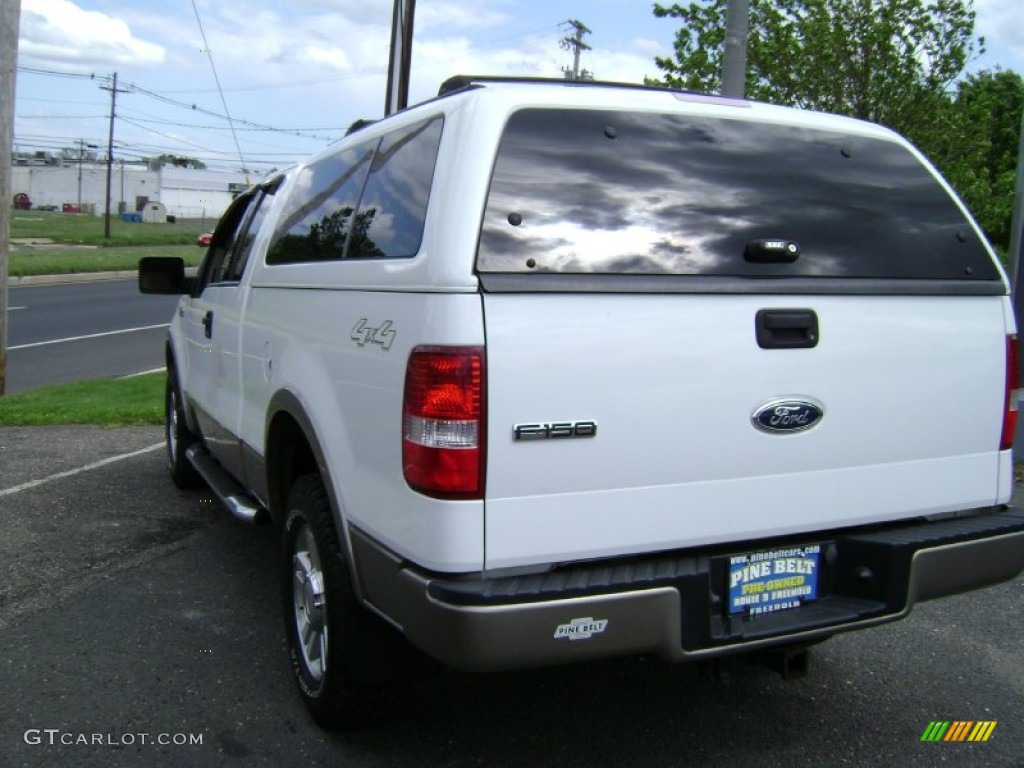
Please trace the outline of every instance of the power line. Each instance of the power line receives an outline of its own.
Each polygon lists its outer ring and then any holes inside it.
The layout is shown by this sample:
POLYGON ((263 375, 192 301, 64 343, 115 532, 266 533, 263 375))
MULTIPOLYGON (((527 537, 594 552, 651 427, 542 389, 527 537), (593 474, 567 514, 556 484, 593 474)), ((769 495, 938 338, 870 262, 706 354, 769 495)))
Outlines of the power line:
MULTIPOLYGON (((183 123, 165 120, 160 118, 154 118, 132 117, 136 122, 160 124, 166 126, 190 128, 204 130, 230 130, 229 126, 224 126, 204 124, 183 123)), ((348 126, 325 126, 316 128, 276 129, 272 132, 297 133, 316 130, 321 131, 345 131, 348 126)), ((247 127, 239 127, 238 131, 259 132, 268 132, 267 128, 247 127)), ((120 118, 125 119, 123 114, 119 113, 120 118)), ((308 137, 312 139, 321 137, 308 137)))
MULTIPOLYGON (((360 79, 381 76, 386 74, 386 68, 368 68, 348 75, 328 77, 303 81, 296 81, 271 85, 238 86, 225 88, 224 92, 234 93, 292 89, 360 79)), ((184 89, 164 91, 168 93, 209 93, 216 92, 216 89, 184 89)))
MULTIPOLYGON (((137 85, 131 84, 130 87, 135 91, 151 97, 159 101, 191 111, 219 119, 228 121, 232 124, 239 124, 268 132, 289 133, 295 133, 296 129, 267 125, 240 118, 235 118, 192 104, 179 101, 137 85)), ((311 136, 305 137, 319 139, 323 137, 311 136)))
POLYGON ((38 115, 25 117, 21 117, 22 120, 38 120, 61 119, 106 119, 109 115, 60 115, 51 114, 47 115, 38 115))
POLYGON ((92 101, 78 101, 63 99, 52 99, 24 96, 19 96, 18 100, 25 102, 55 103, 69 105, 99 106, 100 107, 105 106, 105 104, 92 101))
POLYGON ((63 72, 52 70, 48 70, 23 66, 18 66, 16 70, 29 74, 38 74, 42 75, 63 77, 71 79, 96 79, 95 73, 89 74, 63 72))
MULTIPOLYGON (((199 106, 195 103, 190 103, 175 99, 144 87, 135 83, 122 83, 118 84, 133 91, 170 105, 193 112, 203 114, 213 118, 247 126, 251 128, 271 132, 285 133, 295 135, 297 131, 301 137, 317 140, 325 140, 329 137, 315 136, 304 136, 309 130, 340 130, 332 127, 319 128, 313 129, 273 126, 227 115, 199 106)), ((19 67, 19 71, 46 76, 63 77, 78 79, 108 81, 107 76, 86 75, 48 70, 19 67)))
POLYGON ((163 137, 177 143, 191 147, 208 151, 216 151, 198 144, 167 134, 161 132, 150 127, 142 125, 128 118, 121 116, 122 121, 141 129, 163 137))
POLYGON ((226 101, 213 60, 212 51, 207 41, 195 0, 192 0, 192 5, 199 29, 221 100, 228 122, 231 127, 232 136, 243 168, 245 167, 245 163, 237 136, 235 132, 226 101))

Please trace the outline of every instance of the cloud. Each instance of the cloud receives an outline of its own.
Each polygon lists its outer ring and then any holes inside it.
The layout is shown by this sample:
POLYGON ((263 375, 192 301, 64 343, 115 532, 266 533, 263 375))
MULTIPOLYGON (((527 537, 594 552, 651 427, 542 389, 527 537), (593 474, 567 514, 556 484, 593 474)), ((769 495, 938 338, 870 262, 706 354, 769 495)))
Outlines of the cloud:
MULTIPOLYGON (((211 71, 211 56, 231 115, 267 125, 318 130, 269 134, 243 130, 237 136, 244 152, 279 165, 290 156, 304 155, 339 137, 355 117, 379 118, 384 108, 392 3, 327 0, 291 0, 286 5, 265 0, 230 1, 196 0, 206 38, 205 44, 190 3, 170 3, 159 0, 22 0, 21 64, 68 72, 118 72, 125 87, 132 84, 221 115, 225 109, 211 71)), ((564 14, 516 0, 434 0, 417 4, 410 103, 435 97, 439 84, 456 73, 561 77, 563 67, 572 65, 572 53, 559 49, 564 14)), ((140 93, 117 100, 123 120, 116 128, 119 141, 163 146, 181 134, 189 142, 186 151, 236 154, 230 135, 216 120, 157 102, 140 93), (145 132, 128 119, 167 120, 145 132), (205 124, 217 124, 217 129, 199 130, 205 124)), ((637 82, 653 70, 651 33, 630 31, 622 43, 596 37, 580 63, 602 79, 637 82)), ((19 88, 18 116, 26 118, 40 108, 27 98, 44 94, 78 100, 95 86, 49 78, 19 88)), ((60 133, 67 136, 96 135, 101 129, 63 122, 60 133)), ((59 124, 55 117, 32 126, 20 125, 20 134, 45 133, 59 124)), ((609 28, 586 17, 595 30, 609 28)))
POLYGON ((987 57, 1006 69, 1020 70, 1024 68, 1024 16, 1021 12, 1020 0, 976 0, 975 7, 977 14, 975 33, 984 37, 989 53, 987 57))
POLYGON ((659 72, 653 61, 653 56, 625 51, 610 51, 599 49, 594 49, 588 69, 592 69, 597 79, 602 80, 616 82, 643 83, 645 76, 657 77, 659 72))
MULTIPOLYGON (((387 27, 378 20, 354 19, 350 11, 311 14, 281 13, 269 6, 255 8, 221 3, 201 11, 207 40, 227 88, 251 85, 285 85, 339 75, 353 75, 364 71, 371 63, 380 69, 386 65, 387 27)), ((175 51, 180 53, 185 66, 204 68, 206 63, 198 53, 202 43, 195 22, 192 18, 174 33, 175 51)))
POLYGON ((99 66, 116 67, 129 64, 134 67, 158 66, 166 59, 165 49, 160 45, 136 38, 127 23, 120 19, 100 12, 84 10, 69 0, 24 0, 20 24, 19 59, 23 62, 50 65, 82 70, 99 66))
MULTIPOLYGON (((513 45, 501 47, 480 46, 466 33, 441 34, 439 29, 423 35, 414 44, 413 96, 418 99, 431 96, 442 81, 453 74, 528 76, 561 78, 563 67, 572 67, 572 53, 558 49, 557 29, 546 35, 534 35, 514 41, 513 45)), ((651 51, 656 49, 656 43, 637 39, 625 50, 612 50, 596 45, 581 56, 581 68, 592 72, 598 80, 641 83, 646 75, 654 77, 658 74, 651 51)))
POLYGON ((461 30, 491 28, 505 24, 508 20, 507 16, 494 8, 492 4, 469 4, 457 2, 420 3, 416 8, 415 26, 418 31, 431 31, 437 29, 457 29, 461 30))

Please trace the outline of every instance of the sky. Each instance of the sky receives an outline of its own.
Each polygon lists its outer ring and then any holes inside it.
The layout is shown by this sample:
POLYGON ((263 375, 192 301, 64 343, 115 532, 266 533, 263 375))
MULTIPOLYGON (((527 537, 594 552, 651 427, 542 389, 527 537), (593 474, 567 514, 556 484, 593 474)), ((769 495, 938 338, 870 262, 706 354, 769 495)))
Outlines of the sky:
MULTIPOLYGON (((112 74, 118 74, 114 144, 114 159, 134 159, 166 153, 199 158, 211 168, 259 173, 291 165, 343 136, 348 124, 359 118, 377 118, 383 115, 392 8, 389 0, 22 0, 15 112, 15 151, 59 151, 63 148, 93 145, 105 156, 108 139, 112 74)), ((580 65, 602 80, 634 82, 660 75, 653 58, 671 55, 677 20, 654 18, 650 1, 624 0, 416 0, 410 103, 431 98, 445 79, 454 74, 561 76, 562 69, 573 65, 572 53, 558 43, 570 33, 567 20, 581 20, 590 30, 580 65)), ((987 52, 970 64, 970 71, 997 67, 1024 73, 1024 15, 1019 10, 1020 0, 975 0, 976 34, 985 37, 987 52)))

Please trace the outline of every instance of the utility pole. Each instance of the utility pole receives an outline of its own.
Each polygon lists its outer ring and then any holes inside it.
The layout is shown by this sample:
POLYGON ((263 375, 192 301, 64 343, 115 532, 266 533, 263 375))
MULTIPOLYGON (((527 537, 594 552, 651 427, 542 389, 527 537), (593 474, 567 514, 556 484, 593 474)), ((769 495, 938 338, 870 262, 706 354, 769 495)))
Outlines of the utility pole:
POLYGON ((0 397, 6 393, 7 324, 7 287, 10 222, 9 218, 12 207, 11 173, 12 163, 11 150, 13 142, 13 122, 20 9, 20 0, 0 0, 0 397))
MULTIPOLYGON (((1024 111, 1022 111, 1018 152, 1018 163, 1015 190, 1014 204, 1012 214, 1010 247, 1008 258, 1011 268, 1011 287, 1015 318, 1019 337, 1024 337, 1024 283, 1022 246, 1024 238, 1024 188, 1024 111)), ((1017 434, 1014 446, 1014 457, 1020 461, 1024 456, 1024 418, 1018 422, 1017 434)))
POLYGON ((78 142, 79 148, 77 184, 78 188, 76 213, 81 212, 82 200, 82 168, 85 143, 83 139, 79 139, 78 142))
POLYGON ((82 185, 83 171, 82 171, 84 152, 84 148, 96 149, 98 145, 87 143, 82 139, 78 139, 77 143, 79 147, 78 166, 78 189, 76 214, 81 213, 82 207, 82 185))
POLYGON ((415 6, 415 0, 394 0, 391 47, 386 89, 385 116, 406 108, 408 101, 415 6))
POLYGON ((742 99, 745 95, 747 52, 747 45, 749 30, 749 0, 727 0, 726 31, 723 58, 723 72, 721 93, 723 96, 742 99))
MULTIPOLYGON (((111 96, 111 104, 109 126, 106 181, 104 238, 110 239, 110 214, 112 171, 113 158, 112 154, 115 118, 116 96, 118 92, 117 84, 118 76, 116 72, 112 75, 112 84, 109 88, 101 85, 101 89, 110 90, 111 96)), ((127 92, 122 89, 122 93, 127 92)))
POLYGON ((563 66, 564 79, 571 80, 594 80, 594 74, 586 70, 580 70, 580 55, 582 50, 591 50, 591 46, 583 42, 583 36, 591 33, 591 30, 578 20, 569 20, 563 22, 572 28, 574 35, 564 37, 558 42, 563 50, 572 50, 574 54, 574 61, 572 71, 563 66))

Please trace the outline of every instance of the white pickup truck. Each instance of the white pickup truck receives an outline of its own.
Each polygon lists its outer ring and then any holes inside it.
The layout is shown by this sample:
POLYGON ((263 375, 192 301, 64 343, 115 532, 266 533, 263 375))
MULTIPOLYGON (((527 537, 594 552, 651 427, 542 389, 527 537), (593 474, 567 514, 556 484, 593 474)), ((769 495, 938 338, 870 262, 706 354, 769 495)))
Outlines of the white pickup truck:
POLYGON ((792 671, 800 671, 804 647, 831 635, 903 618, 916 602, 1002 582, 1024 569, 1024 512, 1010 507, 1018 379, 1015 327, 1005 274, 973 220, 947 184, 911 145, 885 128, 845 118, 652 88, 462 77, 447 82, 438 98, 357 130, 303 165, 275 176, 238 197, 218 226, 197 277, 186 277, 181 260, 150 258, 139 265, 142 291, 182 294, 166 347, 168 461, 173 480, 184 487, 202 477, 238 517, 280 524, 284 542, 282 583, 289 650, 300 692, 318 722, 343 726, 358 709, 371 664, 394 637, 453 668, 487 671, 637 654, 679 662, 783 648, 792 671))

